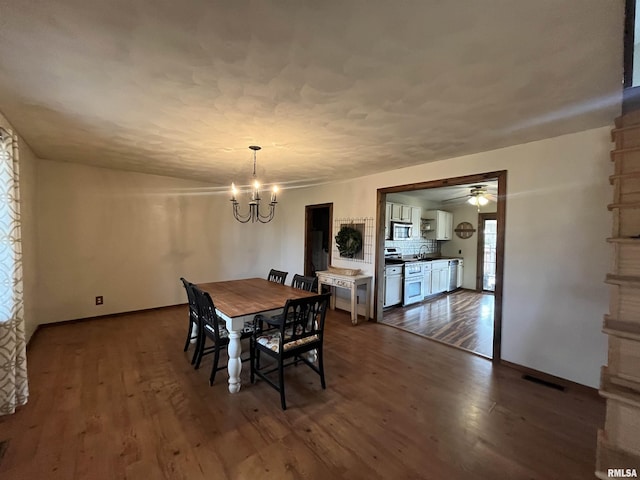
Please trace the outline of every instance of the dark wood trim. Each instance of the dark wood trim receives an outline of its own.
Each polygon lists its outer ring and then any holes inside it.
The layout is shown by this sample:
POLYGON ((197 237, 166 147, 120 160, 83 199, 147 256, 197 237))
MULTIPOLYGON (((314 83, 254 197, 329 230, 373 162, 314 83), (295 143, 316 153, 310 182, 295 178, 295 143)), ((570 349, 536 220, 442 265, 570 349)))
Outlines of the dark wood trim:
POLYGON ((377 322, 382 320, 384 303, 384 252, 385 232, 386 194, 378 188, 377 192, 376 213, 377 226, 376 237, 375 264, 375 288, 373 293, 374 301, 373 318, 377 322))
POLYGON ((418 190, 427 189, 466 184, 477 183, 499 179, 501 174, 506 174, 506 171, 497 171, 493 172, 490 172, 450 178, 422 182, 382 188, 378 189, 378 192, 387 194, 392 193, 399 193, 418 190))
POLYGON ((64 320, 55 322, 45 323, 38 325, 32 337, 33 338, 38 330, 46 328, 69 324, 79 323, 83 323, 87 321, 98 320, 113 318, 134 314, 146 312, 160 311, 188 305, 187 303, 181 303, 179 304, 162 306, 123 312, 102 315, 90 317, 86 317, 75 319, 64 320))
POLYGON ((565 391, 575 391, 582 392, 595 397, 600 397, 598 389, 577 383, 570 380, 559 377, 534 369, 521 365, 504 360, 500 360, 500 364, 521 372, 524 374, 533 376, 547 382, 554 383, 565 388, 565 391))
POLYGON ((488 213, 478 213, 477 243, 476 278, 476 292, 488 292, 483 289, 484 263, 484 220, 497 220, 497 212, 492 212, 488 213))
POLYGON ((493 357, 493 363, 499 362, 501 358, 502 316, 503 298, 504 270, 505 241, 506 221, 507 176, 507 170, 499 172, 498 179, 497 220, 496 271, 496 282, 494 294, 495 298, 494 313, 493 357))
POLYGON ((382 309, 384 268, 384 232, 386 195, 390 193, 396 193, 449 186, 479 183, 494 180, 498 181, 497 208, 497 246, 495 304, 494 312, 493 363, 500 363, 501 354, 502 316, 504 261, 506 216, 507 170, 496 171, 422 182, 381 188, 377 189, 377 210, 376 217, 378 224, 376 239, 376 258, 375 281, 376 287, 374 291, 374 319, 379 320, 383 313, 382 309))
POLYGON ((624 115, 640 109, 640 87, 633 87, 633 80, 634 48, 636 0, 626 0, 625 5, 624 36, 623 45, 624 43, 623 56, 624 57, 623 88, 622 114, 624 115))
POLYGON ((633 77, 634 36, 635 28, 635 20, 636 0, 626 0, 625 5, 624 36, 623 44, 624 42, 624 62, 623 85, 625 89, 632 87, 633 77))
POLYGON ((311 243, 309 238, 309 234, 311 227, 311 211, 315 209, 325 208, 329 208, 329 247, 328 252, 329 256, 328 260, 328 264, 331 265, 331 256, 332 252, 331 243, 333 228, 333 203, 325 203, 323 204, 305 205, 305 221, 304 244, 304 275, 311 275, 311 270, 310 266, 311 260, 311 243))

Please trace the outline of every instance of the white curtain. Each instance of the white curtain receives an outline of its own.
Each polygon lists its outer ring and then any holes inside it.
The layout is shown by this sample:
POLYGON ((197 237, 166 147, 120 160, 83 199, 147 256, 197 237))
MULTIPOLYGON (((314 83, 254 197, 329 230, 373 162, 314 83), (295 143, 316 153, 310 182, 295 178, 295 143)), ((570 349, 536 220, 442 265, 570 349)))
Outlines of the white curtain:
POLYGON ((23 294, 21 232, 19 200, 19 191, 18 146, 17 137, 10 131, 0 128, 0 415, 13 414, 16 407, 25 404, 28 398, 28 387, 26 365, 25 329, 23 311, 23 294))

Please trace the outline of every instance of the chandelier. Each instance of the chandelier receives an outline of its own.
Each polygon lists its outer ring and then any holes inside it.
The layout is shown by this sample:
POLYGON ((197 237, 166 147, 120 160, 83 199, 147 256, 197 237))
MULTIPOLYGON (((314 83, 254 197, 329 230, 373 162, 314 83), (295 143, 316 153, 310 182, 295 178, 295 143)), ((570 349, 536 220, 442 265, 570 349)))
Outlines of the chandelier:
POLYGON ((260 211, 260 185, 257 179, 256 172, 256 152, 262 148, 259 146, 248 146, 253 152, 253 176, 252 187, 250 193, 249 209, 247 213, 243 214, 239 214, 239 203, 236 198, 238 191, 234 183, 232 183, 232 195, 231 199, 234 218, 241 223, 255 222, 266 223, 270 222, 274 218, 275 212, 275 207, 277 203, 276 199, 276 195, 278 191, 278 187, 274 186, 271 193, 269 208, 266 214, 260 211))

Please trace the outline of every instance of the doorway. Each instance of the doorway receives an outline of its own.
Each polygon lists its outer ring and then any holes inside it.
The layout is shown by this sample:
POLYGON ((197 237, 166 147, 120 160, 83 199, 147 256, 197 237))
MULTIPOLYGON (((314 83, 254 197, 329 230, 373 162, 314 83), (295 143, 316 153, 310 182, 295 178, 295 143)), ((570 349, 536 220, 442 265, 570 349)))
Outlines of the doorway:
MULTIPOLYGON (((486 338, 487 352, 482 352, 446 341, 430 335, 429 338, 488 357, 494 362, 499 362, 501 358, 501 335, 505 226, 506 214, 506 185, 507 171, 498 171, 397 186, 378 189, 377 208, 376 261, 375 317, 378 322, 384 321, 384 288, 385 262, 386 216, 388 194, 409 194, 420 190, 447 189, 472 186, 464 197, 479 210, 484 203, 479 202, 477 197, 484 194, 484 185, 494 181, 497 187, 492 196, 495 201, 494 248, 493 265, 491 271, 491 282, 494 294, 475 290, 477 278, 476 259, 476 251, 464 262, 466 267, 468 262, 475 272, 470 269, 467 279, 468 286, 461 290, 439 295, 435 298, 442 300, 427 307, 439 314, 440 309, 448 310, 440 317, 447 317, 446 329, 451 329, 455 322, 464 323, 466 312, 456 311, 455 302, 462 306, 469 303, 463 295, 474 295, 479 297, 478 311, 484 312, 479 319, 491 323, 493 328, 484 329, 490 332, 486 338), (472 202, 468 197, 473 197, 477 202, 472 202)), ((455 218, 453 224, 456 233, 460 233, 460 238, 469 238, 469 231, 475 231, 469 223, 476 223, 477 212, 471 212, 471 216, 458 222, 455 218)), ((429 299, 425 298, 423 302, 409 306, 393 307, 403 309, 403 322, 412 321, 407 315, 418 315, 413 311, 424 310, 429 299)), ((451 238, 436 239, 438 251, 441 245, 455 245, 451 238)), ((446 254, 453 258, 465 253, 456 246, 455 252, 446 254)), ((426 231, 433 231, 433 227, 428 225, 430 219, 426 219, 426 231)), ((476 249, 477 242, 474 238, 472 251, 476 249)), ((451 337, 451 333, 447 330, 442 334, 451 337)), ((455 334, 463 331, 459 328, 455 334)), ((420 311, 420 318, 425 318, 420 311)), ((440 235, 436 230, 436 238, 440 235)))
POLYGON ((331 246, 333 215, 333 203, 325 203, 327 204, 309 205, 305 206, 305 243, 304 266, 304 275, 315 277, 317 271, 326 270, 331 263, 331 246))
POLYGON ((478 249, 477 270, 476 287, 478 291, 487 292, 495 292, 497 252, 497 217, 496 213, 479 213, 478 218, 478 249))

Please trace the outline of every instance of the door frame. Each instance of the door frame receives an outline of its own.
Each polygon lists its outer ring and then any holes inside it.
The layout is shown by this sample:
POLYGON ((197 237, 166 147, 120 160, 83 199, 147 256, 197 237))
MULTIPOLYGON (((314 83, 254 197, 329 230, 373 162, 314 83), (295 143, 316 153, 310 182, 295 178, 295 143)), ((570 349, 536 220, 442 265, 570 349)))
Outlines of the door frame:
MULTIPOLYGON (((492 292, 483 289, 484 263, 484 224, 485 220, 497 220, 497 212, 492 212, 488 213, 478 213, 478 229, 477 252, 476 275, 476 290, 479 292, 492 292)), ((497 251, 496 256, 497 258, 497 251)))
POLYGON ((329 253, 328 264, 331 265, 331 243, 333 228, 333 203, 326 203, 322 204, 305 205, 305 221, 304 244, 304 275, 307 276, 311 274, 311 269, 310 267, 312 255, 312 249, 311 240, 309 234, 311 227, 311 214, 313 210, 323 208, 329 208, 329 253))
POLYGON ((493 180, 498 182, 497 205, 497 237, 496 282, 494 296, 495 301, 493 337, 493 355, 491 359, 493 363, 500 363, 501 353, 503 292, 504 257, 505 245, 506 209, 507 181, 507 170, 496 171, 428 181, 382 188, 377 189, 376 221, 377 219, 375 265, 374 318, 378 321, 382 320, 384 294, 383 290, 384 266, 384 256, 386 195, 390 193, 396 193, 458 185, 470 184, 493 180))

